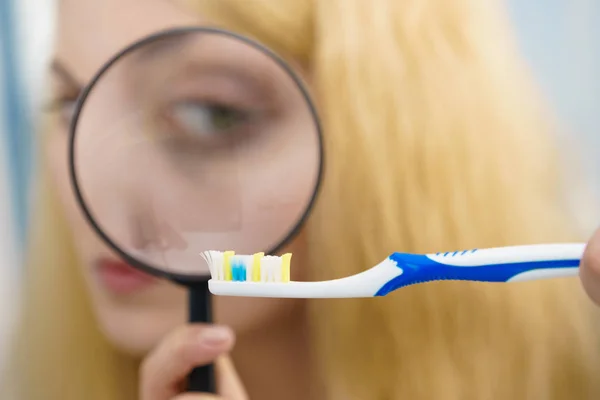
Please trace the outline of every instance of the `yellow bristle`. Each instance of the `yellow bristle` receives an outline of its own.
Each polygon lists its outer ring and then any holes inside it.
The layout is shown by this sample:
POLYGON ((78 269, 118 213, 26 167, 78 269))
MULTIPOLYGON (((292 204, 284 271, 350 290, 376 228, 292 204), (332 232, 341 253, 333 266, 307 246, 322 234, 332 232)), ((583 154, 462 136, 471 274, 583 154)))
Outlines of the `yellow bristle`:
POLYGON ((224 280, 227 281, 232 281, 232 279, 231 258, 235 255, 235 251, 227 251, 223 253, 224 258, 223 263, 224 276, 224 280))
POLYGON ((291 279, 291 259, 292 255, 291 253, 287 253, 282 256, 282 281, 285 282, 289 282, 291 279))
POLYGON ((263 252, 259 253, 257 253, 253 255, 252 268, 252 281, 255 282, 260 282, 261 272, 261 260, 264 256, 263 252))

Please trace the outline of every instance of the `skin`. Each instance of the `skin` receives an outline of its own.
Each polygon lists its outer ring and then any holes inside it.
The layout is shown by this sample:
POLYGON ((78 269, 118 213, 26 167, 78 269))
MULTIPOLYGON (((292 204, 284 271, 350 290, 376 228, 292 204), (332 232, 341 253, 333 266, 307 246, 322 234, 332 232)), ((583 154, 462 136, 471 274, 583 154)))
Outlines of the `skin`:
MULTIPOLYGON (((192 368, 218 359, 219 393, 231 400, 247 399, 247 393, 262 400, 319 398, 306 392, 311 385, 308 376, 310 362, 306 336, 304 302, 297 300, 215 298, 215 318, 218 325, 186 325, 187 301, 185 290, 167 281, 158 280, 142 290, 125 293, 113 293, 103 285, 96 272, 99 260, 119 261, 86 224, 73 196, 66 163, 68 144, 68 124, 76 97, 84 82, 88 82, 105 61, 122 48, 144 36, 174 26, 197 25, 203 22, 200 16, 162 0, 62 0, 59 12, 59 32, 52 75, 58 102, 58 122, 46 142, 48 167, 74 236, 81 267, 100 329, 119 350, 142 359, 140 390, 142 400, 160 400, 214 398, 195 394, 182 394, 183 382, 192 368)), ((115 193, 105 188, 139 166, 154 168, 152 176, 158 180, 170 170, 158 164, 156 153, 146 152, 147 159, 138 158, 143 152, 137 148, 122 159, 117 158, 106 163, 103 170, 85 175, 86 189, 97 202, 93 203, 102 220, 126 221, 110 232, 119 238, 131 238, 131 247, 142 247, 157 236, 161 244, 174 251, 185 237, 181 232, 214 223, 209 212, 196 220, 173 205, 172 198, 156 196, 153 204, 135 203, 135 211, 154 207, 152 215, 160 215, 172 229, 150 228, 135 228, 149 221, 141 211, 135 224, 122 217, 132 212, 114 206, 122 203, 110 197, 115 193), (155 236, 148 240, 146 229, 155 236), (119 168, 121 162, 128 162, 127 167, 119 168)), ((275 209, 268 209, 264 215, 252 214, 244 220, 242 229, 257 234, 243 236, 240 245, 278 229, 277 222, 293 220, 298 212, 298 204, 305 204, 306 189, 311 182, 284 168, 274 168, 269 181, 284 181, 277 173, 284 174, 297 185, 279 186, 285 197, 275 209), (276 216, 263 223, 269 214, 276 216)), ((300 98, 291 94, 288 86, 287 97, 279 99, 273 129, 295 125, 300 132, 312 128, 300 98)), ((108 99, 103 107, 92 108, 86 129, 98 129, 120 110, 126 110, 131 103, 126 93, 117 96, 99 98, 99 104, 108 99), (110 114, 92 114, 98 110, 110 114)), ((308 267, 304 259, 306 245, 301 232, 284 250, 294 254, 293 279, 300 279, 308 267)), ((97 143, 92 144, 82 141, 88 163, 101 156, 104 149, 97 143)), ((136 88, 134 78, 114 82, 119 89, 129 87, 148 90, 144 98, 152 98, 152 84, 142 84, 136 88)), ((251 201, 260 203, 264 189, 243 188, 251 201)), ((132 180, 125 186, 151 190, 149 179, 132 180)), ((245 67, 263 70, 260 61, 247 57, 245 67)), ((236 205, 219 204, 204 207, 230 216, 229 210, 217 208, 236 205)), ((248 165, 256 165, 249 150, 239 156, 248 165)), ((203 199, 210 196, 179 191, 179 197, 194 196, 203 199)), ((247 181, 261 171, 246 167, 247 181)), ((310 147, 310 143, 301 142, 302 135, 298 141, 287 145, 310 147)), ((133 130, 128 127, 117 134, 119 138, 133 130)), ((227 224, 243 224, 236 220, 220 221, 227 224)), ((228 159, 224 157, 213 162, 226 163, 228 159)), ((233 50, 221 54, 240 55, 233 50)), ((182 91, 189 87, 181 84, 182 91)))
POLYGON ((580 269, 580 275, 584 289, 585 289, 591 299, 598 305, 600 305, 600 229, 594 233, 586 248, 580 269))

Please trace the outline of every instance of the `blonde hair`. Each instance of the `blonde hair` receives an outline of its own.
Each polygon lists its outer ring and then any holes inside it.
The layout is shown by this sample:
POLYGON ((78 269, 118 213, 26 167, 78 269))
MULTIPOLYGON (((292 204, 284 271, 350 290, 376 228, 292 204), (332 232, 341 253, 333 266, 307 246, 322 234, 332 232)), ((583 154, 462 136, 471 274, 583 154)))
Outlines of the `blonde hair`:
MULTIPOLYGON (((316 280, 354 274, 395 251, 426 252, 467 248, 574 240, 578 237, 562 205, 556 154, 543 106, 520 58, 497 0, 383 0, 372 3, 361 0, 201 0, 189 2, 218 24, 256 38, 308 70, 324 123, 327 157, 325 184, 316 209, 307 226, 316 280)), ((386 298, 367 300, 334 300, 311 303, 312 329, 320 374, 332 399, 358 400, 369 399, 594 399, 600 396, 597 331, 591 312, 575 279, 508 285, 457 283, 433 283, 407 288, 386 298)), ((20 386, 26 400, 130 399, 135 397, 135 362, 117 354, 98 332, 74 264, 69 235, 49 187, 45 186, 37 195, 40 205, 36 210, 21 345, 25 351, 20 386)))

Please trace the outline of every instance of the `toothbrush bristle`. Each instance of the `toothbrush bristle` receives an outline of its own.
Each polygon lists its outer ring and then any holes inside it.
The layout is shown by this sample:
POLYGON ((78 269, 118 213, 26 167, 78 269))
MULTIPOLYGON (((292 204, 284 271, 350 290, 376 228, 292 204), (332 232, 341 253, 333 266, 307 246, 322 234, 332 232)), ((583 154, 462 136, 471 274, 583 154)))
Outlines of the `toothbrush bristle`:
POLYGON ((264 255, 264 253, 257 253, 253 255, 237 255, 232 251, 221 252, 219 251, 206 251, 201 254, 202 258, 207 262, 213 280, 239 282, 290 282, 290 264, 292 253, 287 253, 282 256, 264 255))

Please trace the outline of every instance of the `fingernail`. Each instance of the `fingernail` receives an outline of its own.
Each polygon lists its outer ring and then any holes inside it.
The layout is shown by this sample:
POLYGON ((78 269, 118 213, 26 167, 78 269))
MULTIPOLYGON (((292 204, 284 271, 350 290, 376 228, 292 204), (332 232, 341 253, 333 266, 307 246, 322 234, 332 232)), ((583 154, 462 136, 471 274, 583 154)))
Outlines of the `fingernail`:
POLYGON ((214 327, 207 329, 203 330, 200 334, 200 340, 203 345, 208 346, 218 346, 223 344, 227 342, 231 337, 231 333, 229 329, 224 327, 214 327))

